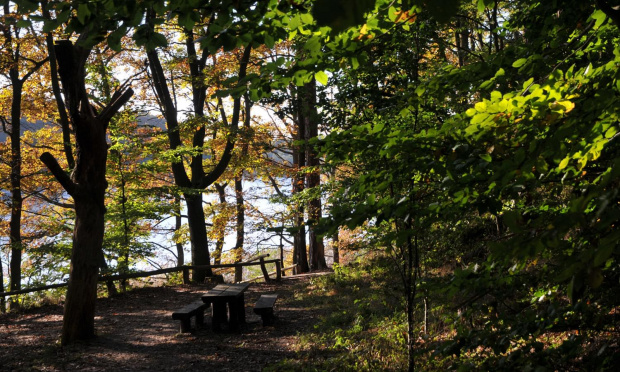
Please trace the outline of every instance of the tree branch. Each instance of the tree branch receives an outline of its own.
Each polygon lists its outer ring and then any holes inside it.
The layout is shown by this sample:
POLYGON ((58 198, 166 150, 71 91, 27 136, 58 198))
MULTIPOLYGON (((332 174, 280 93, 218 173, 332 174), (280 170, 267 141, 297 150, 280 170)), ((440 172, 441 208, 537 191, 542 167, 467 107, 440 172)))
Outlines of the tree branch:
MULTIPOLYGON (((240 116, 241 104, 241 97, 239 97, 234 99, 232 119, 230 124, 231 128, 231 134, 228 138, 225 149, 219 162, 203 179, 199 187, 202 188, 206 188, 215 182, 223 173, 226 169, 232 157, 232 151, 235 145, 236 135, 240 116)), ((238 81, 242 81, 245 77, 247 72, 247 67, 249 60, 252 47, 249 44, 245 49, 242 57, 240 63, 238 78, 238 81)), ((223 115, 223 121, 225 121, 225 115, 223 115)))
POLYGON ((54 176, 67 192, 70 195, 74 198, 77 191, 77 186, 64 171, 55 158, 48 152, 44 152, 40 157, 40 159, 47 167, 54 176))
POLYGON ((126 91, 118 90, 114 93, 109 104, 105 107, 99 115, 98 118, 107 124, 111 119, 120 109, 125 103, 127 103, 132 96, 134 92, 132 88, 128 88, 126 91))

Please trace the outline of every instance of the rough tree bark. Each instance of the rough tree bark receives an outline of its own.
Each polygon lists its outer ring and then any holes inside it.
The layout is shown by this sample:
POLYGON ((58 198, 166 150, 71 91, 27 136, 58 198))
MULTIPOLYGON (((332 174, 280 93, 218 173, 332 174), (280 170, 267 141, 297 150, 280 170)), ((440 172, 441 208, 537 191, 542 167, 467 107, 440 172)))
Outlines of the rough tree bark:
MULTIPOLYGON (((234 250, 234 255, 235 263, 241 262, 243 258, 245 234, 245 203, 243 191, 243 179, 244 171, 242 165, 241 168, 235 176, 234 182, 235 186, 236 208, 236 242, 234 250)), ((248 135, 251 121, 251 112, 252 102, 246 94, 245 99, 244 122, 243 126, 246 131, 246 135, 241 148, 241 161, 244 162, 248 155, 249 151, 249 143, 250 139, 248 135)), ((243 268, 238 266, 235 270, 235 282, 239 282, 243 280, 243 268)))
MULTIPOLYGON (((319 117, 316 106, 316 82, 314 79, 310 82, 305 84, 302 89, 301 110, 300 121, 304 121, 304 137, 306 145, 305 149, 306 165, 312 170, 306 174, 306 184, 309 189, 320 187, 320 181, 319 160, 318 155, 309 141, 318 136, 318 125, 319 117)), ((327 268, 324 252, 324 243, 323 238, 316 234, 316 227, 321 218, 322 212, 320 193, 311 199, 308 204, 309 245, 310 267, 313 270, 319 270, 327 268)))
MULTIPOLYGON (((216 244, 212 256, 213 256, 214 264, 221 264, 221 257, 224 245, 226 225, 218 222, 216 223, 214 218, 214 228, 217 232, 216 244)), ((226 188, 227 184, 215 183, 214 185, 218 193, 219 203, 221 207, 220 211, 224 210, 227 204, 225 188, 226 188)))
POLYGON ((108 105, 99 112, 95 111, 89 100, 85 85, 86 70, 85 66, 90 50, 79 46, 79 41, 87 36, 83 33, 75 46, 67 40, 56 43, 55 50, 68 113, 75 133, 76 147, 76 164, 71 176, 66 174, 52 155, 46 152, 40 158, 70 196, 74 198, 75 222, 71 260, 71 269, 65 303, 61 341, 63 345, 79 340, 86 340, 95 336, 94 318, 97 293, 97 281, 104 233, 105 193, 107 186, 105 175, 108 146, 106 140, 106 130, 111 119, 130 98, 134 94, 132 89, 120 90, 114 93, 108 105))
MULTIPOLYGON (((303 202, 297 201, 294 214, 294 226, 297 230, 294 235, 293 260, 293 264, 296 266, 295 273, 304 273, 310 271, 307 257, 306 234, 304 221, 305 209, 303 202)), ((304 191, 304 176, 302 171, 306 164, 305 148, 299 145, 293 145, 293 164, 296 174, 293 178, 293 183, 292 194, 295 195, 304 191)), ((295 94, 294 89, 292 89, 293 95, 292 99, 295 103, 296 111, 296 118, 295 122, 296 126, 295 141, 303 141, 305 137, 305 121, 301 119, 300 109, 302 102, 299 94, 295 94)))
POLYGON ((174 200, 174 206, 173 208, 175 216, 175 231, 177 234, 176 251, 177 249, 177 266, 184 266, 184 254, 183 245, 178 237, 178 234, 182 227, 181 203, 181 198, 175 195, 174 200))

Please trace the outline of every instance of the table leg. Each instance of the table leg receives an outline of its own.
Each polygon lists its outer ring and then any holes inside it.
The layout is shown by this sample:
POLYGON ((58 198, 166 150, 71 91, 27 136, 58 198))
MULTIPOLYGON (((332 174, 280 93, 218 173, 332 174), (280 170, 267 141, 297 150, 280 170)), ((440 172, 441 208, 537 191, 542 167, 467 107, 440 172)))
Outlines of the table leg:
POLYGON ((229 310, 229 327, 231 331, 235 331, 238 330, 239 324, 238 318, 239 318, 237 302, 237 298, 232 298, 228 304, 229 310))
POLYGON ((221 324, 226 322, 226 302, 214 301, 212 304, 212 327, 213 331, 219 331, 221 328, 221 324))
POLYGON ((240 293, 242 294, 239 296, 237 305, 239 310, 239 322, 242 324, 246 324, 245 308, 244 293, 240 293))

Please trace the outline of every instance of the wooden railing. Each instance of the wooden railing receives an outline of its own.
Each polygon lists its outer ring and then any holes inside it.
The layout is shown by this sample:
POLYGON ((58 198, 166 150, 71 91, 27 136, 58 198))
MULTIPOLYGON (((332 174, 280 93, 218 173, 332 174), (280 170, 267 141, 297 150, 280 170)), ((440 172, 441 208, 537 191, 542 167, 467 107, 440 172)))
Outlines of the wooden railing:
MULTIPOLYGON (((150 271, 111 275, 100 275, 98 281, 103 282, 119 280, 139 278, 182 271, 183 275, 184 283, 189 283, 189 271, 193 269, 201 269, 234 268, 248 266, 255 266, 260 265, 263 276, 266 282, 271 281, 270 275, 267 271, 266 264, 275 263, 276 270, 270 274, 275 274, 277 282, 281 279, 282 273, 290 268, 281 269, 281 260, 277 259, 266 260, 269 254, 265 254, 253 257, 244 262, 228 264, 206 265, 187 265, 161 269, 150 271)), ((5 292, 0 292, 0 297, 4 297, 41 291, 63 287, 68 285, 68 282, 53 284, 39 287, 5 292)))

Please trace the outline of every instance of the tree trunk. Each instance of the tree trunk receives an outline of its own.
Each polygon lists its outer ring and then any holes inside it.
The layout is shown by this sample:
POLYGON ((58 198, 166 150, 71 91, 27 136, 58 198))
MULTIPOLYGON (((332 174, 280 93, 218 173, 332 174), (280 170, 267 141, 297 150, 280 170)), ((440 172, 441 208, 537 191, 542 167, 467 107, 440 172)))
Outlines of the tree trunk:
MULTIPOLYGON (((236 174, 235 179, 236 213, 236 240, 234 258, 236 263, 241 262, 243 258, 244 249, 245 227, 245 204, 243 190, 243 177, 244 173, 243 168, 243 163, 247 161, 249 150, 249 143, 251 139, 249 135, 249 131, 251 122, 251 113, 252 103, 247 93, 244 97, 245 106, 244 115, 243 126, 246 131, 245 140, 242 145, 241 150, 241 170, 236 174)), ((237 267, 235 271, 235 282, 239 282, 243 280, 243 267, 237 267)))
POLYGON ((334 264, 338 264, 340 263, 339 240, 339 231, 337 230, 334 234, 332 238, 333 259, 334 264))
MULTIPOLYGON (((75 162, 72 150, 71 139, 71 132, 69 120, 61 90, 58 76, 58 72, 56 56, 54 45, 53 34, 50 32, 46 34, 46 42, 49 58, 50 79, 51 85, 59 115, 59 120, 62 130, 63 148, 69 169, 73 169, 75 166, 75 162)), ((51 20, 49 9, 47 9, 47 0, 43 0, 41 3, 41 8, 43 15, 46 19, 51 20)))
MULTIPOLYGON (((71 260, 71 268, 64 310, 61 344, 65 345, 74 341, 90 339, 95 336, 94 319, 97 294, 97 283, 104 232, 105 194, 107 183, 105 176, 108 146, 106 140, 106 131, 111 118, 130 98, 134 92, 130 89, 115 92, 109 104, 98 113, 93 108, 89 101, 85 80, 86 75, 85 64, 90 51, 65 40, 57 43, 55 49, 67 107, 75 132, 77 154, 75 168, 70 178, 50 153, 43 153, 41 159, 70 196, 74 198, 75 214, 75 222, 71 260)), ((84 32, 79 40, 88 37, 84 32)))
MULTIPOLYGON (((244 227, 245 221, 245 211, 243 189, 242 181, 243 171, 235 176, 236 214, 236 242, 233 254, 235 263, 241 262, 243 257, 243 252, 245 231, 244 227)), ((235 282, 241 282, 243 279, 243 267, 235 267, 235 282)))
MULTIPOLYGON (((75 198, 76 222, 73 237, 73 247, 71 259, 71 269, 64 311, 61 343, 65 345, 74 341, 92 339, 95 335, 95 327, 94 323, 97 292, 97 283, 99 268, 98 258, 101 254, 104 230, 104 219, 103 200, 97 201, 98 197, 93 198, 85 195, 75 198)), ((97 151, 88 155, 81 153, 77 158, 76 169, 90 168, 91 172, 97 168, 96 161, 102 154, 95 154, 102 151, 100 146, 97 151)), ((104 184, 100 183, 102 178, 105 183, 105 162, 102 169, 103 177, 98 174, 99 182, 90 185, 92 191, 99 194, 103 199, 104 184)))
POLYGON ((493 9, 492 14, 492 19, 491 24, 492 32, 493 44, 495 48, 495 52, 499 52, 501 50, 500 41, 500 37, 498 27, 499 29, 498 14, 498 0, 495 0, 493 9))
MULTIPOLYGON (((294 251, 293 262, 296 266, 295 273, 304 273, 310 270, 308 265, 306 241, 306 234, 304 221, 305 209, 302 201, 297 201, 294 214, 294 225, 297 230, 294 235, 294 251)), ((293 187, 292 191, 293 195, 301 193, 304 189, 304 175, 301 173, 306 164, 306 160, 304 147, 297 145, 293 145, 293 166, 297 172, 293 179, 293 187)), ((303 141, 305 134, 305 124, 301 117, 300 109, 301 105, 301 97, 298 95, 293 98, 297 108, 297 117, 296 122, 297 128, 295 141, 303 141)))
MULTIPOLYGON (((184 194, 185 203, 186 202, 191 245, 192 265, 210 265, 210 259, 204 211, 203 206, 203 198, 201 192, 189 194, 189 193, 184 194)), ((199 283, 205 282, 206 277, 213 276, 211 268, 206 269, 196 269, 192 270, 192 281, 199 283)))
POLYGON ((182 227, 181 204, 181 198, 175 195, 174 200, 174 208, 173 208, 175 215, 175 232, 177 233, 176 238, 177 262, 177 266, 183 266, 185 262, 183 245, 178 236, 179 232, 182 227))
MULTIPOLYGON (((221 264, 221 257, 223 249, 226 232, 226 228, 227 222, 223 223, 219 222, 216 223, 214 219, 213 229, 214 228, 217 237, 215 247, 213 254, 214 264, 221 264)), ((218 193, 219 200, 220 206, 220 213, 225 210, 227 204, 226 197, 226 191, 225 193, 226 184, 214 183, 215 187, 218 193)))
MULTIPOLYGON (((12 87, 11 126, 10 139, 11 137, 11 158, 10 162, 11 170, 10 174, 11 192, 11 215, 9 236, 10 234, 11 258, 9 267, 10 271, 10 290, 21 290, 21 284, 22 243, 21 230, 21 224, 23 200, 21 190, 21 172, 22 168, 21 147, 21 107, 23 82, 19 78, 17 68, 12 68, 10 74, 12 87)), ((11 297, 10 304, 11 309, 19 309, 18 297, 11 297)))
MULTIPOLYGON (((304 121, 304 137, 306 145, 305 149, 306 155, 306 165, 311 168, 310 172, 306 174, 306 183, 308 188, 316 188, 320 187, 320 181, 319 160, 315 150, 309 141, 318 137, 318 123, 319 119, 316 104, 316 81, 314 80, 304 85, 302 92, 301 109, 300 121, 304 121)), ((316 234, 316 227, 320 220, 322 212, 320 195, 309 201, 308 210, 309 232, 309 245, 310 267, 313 271, 327 268, 324 252, 324 245, 323 238, 316 234)))
MULTIPOLYGON (((226 115, 222 114, 222 120, 231 132, 224 150, 214 167, 207 173, 203 168, 203 153, 192 156, 191 165, 191 180, 181 159, 174 160, 171 164, 172 171, 176 185, 183 188, 193 188, 194 192, 184 194, 185 199, 188 210, 188 216, 193 264, 198 265, 210 263, 206 231, 206 222, 204 212, 202 208, 202 190, 216 182, 226 169, 230 161, 235 143, 241 108, 240 98, 234 98, 233 103, 232 117, 229 125, 226 115)), ((147 52, 149 68, 152 74, 153 86, 161 106, 162 112, 167 124, 169 145, 172 151, 183 146, 180 134, 176 105, 168 87, 168 82, 156 50, 147 52)), ((193 112, 196 118, 202 118, 204 114, 204 105, 207 89, 205 85, 203 72, 209 53, 205 48, 199 56, 195 47, 194 35, 192 31, 186 31, 186 48, 192 86, 193 112)), ((251 49, 248 45, 244 50, 240 63, 238 77, 240 81, 245 78, 251 49)), ((194 133, 192 144, 194 148, 202 150, 204 146, 205 126, 200 126, 194 133)), ((206 270, 193 270, 193 281, 202 282, 208 276, 212 276, 212 269, 206 270)), ((154 30, 154 24, 150 15, 146 19, 154 30)))
MULTIPOLYGON (((102 249, 99 260, 99 262, 101 273, 105 275, 110 273, 109 267, 105 259, 105 256, 102 249)), ((119 293, 118 292, 115 285, 113 280, 106 280, 106 285, 109 297, 115 296, 119 293)))
MULTIPOLYGON (((2 261, 0 258, 0 292, 4 292, 5 291, 4 286, 4 274, 2 261)), ((4 296, 0 298, 0 313, 6 313, 6 301, 4 296)))

